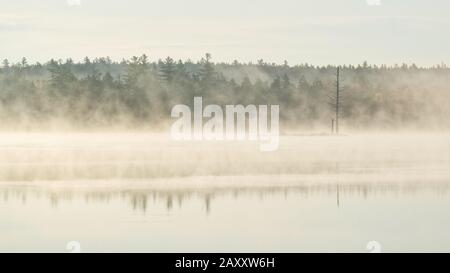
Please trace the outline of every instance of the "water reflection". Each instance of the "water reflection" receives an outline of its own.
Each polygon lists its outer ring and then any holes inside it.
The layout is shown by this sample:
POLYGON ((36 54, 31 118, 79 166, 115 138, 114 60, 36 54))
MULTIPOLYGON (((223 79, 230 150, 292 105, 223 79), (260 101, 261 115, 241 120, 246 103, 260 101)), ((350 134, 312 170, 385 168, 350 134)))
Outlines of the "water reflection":
POLYGON ((79 241, 86 252, 337 252, 366 252, 367 241, 380 241, 385 251, 450 251, 449 220, 444 217, 450 208, 450 183, 428 183, 335 183, 307 184, 299 182, 291 185, 243 186, 238 185, 199 187, 97 187, 59 186, 39 184, 34 185, 4 184, 0 187, 0 252, 65 252, 67 241, 79 241))
POLYGON ((450 138, 446 135, 420 136, 406 135, 390 136, 308 137, 282 137, 280 149, 273 153, 262 153, 252 143, 174 143, 166 136, 141 133, 119 134, 0 134, 0 243, 0 252, 19 252, 66 251, 67 242, 80 241, 85 252, 328 252, 366 251, 367 241, 380 241, 385 251, 450 251, 450 218, 443 217, 450 209, 450 138))
POLYGON ((252 187, 231 187, 170 189, 86 189, 69 188, 55 189, 43 186, 16 185, 0 186, 0 200, 5 204, 13 200, 19 200, 25 205, 39 199, 47 200, 49 204, 53 209, 66 202, 81 201, 86 204, 101 203, 107 204, 113 201, 121 201, 122 205, 128 207, 134 211, 140 211, 144 212, 151 209, 152 204, 164 204, 168 213, 176 206, 182 208, 185 203, 194 198, 203 200, 205 212, 209 213, 216 198, 222 197, 235 200, 244 199, 250 195, 255 196, 262 202, 275 198, 293 196, 298 199, 307 199, 325 195, 329 198, 336 198, 336 207, 341 207, 346 197, 359 197, 365 198, 387 195, 399 197, 419 195, 428 192, 438 197, 447 196, 450 190, 450 183, 408 183, 404 184, 392 183, 383 184, 362 183, 358 184, 332 184, 310 185, 252 187))

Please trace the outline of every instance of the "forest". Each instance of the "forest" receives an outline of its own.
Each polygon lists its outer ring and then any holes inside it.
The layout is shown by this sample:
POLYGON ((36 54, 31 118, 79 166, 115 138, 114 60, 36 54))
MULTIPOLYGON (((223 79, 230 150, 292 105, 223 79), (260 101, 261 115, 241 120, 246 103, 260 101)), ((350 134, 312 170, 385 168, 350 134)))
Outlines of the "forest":
MULTIPOLYGON (((211 54, 207 54, 200 60, 175 60, 169 57, 152 62, 146 54, 115 62, 108 57, 91 59, 87 57, 81 61, 52 59, 45 63, 29 63, 25 57, 18 63, 10 63, 7 58, 3 60, 0 70, 0 129, 5 130, 66 129, 106 129, 110 128, 161 129, 171 122, 170 113, 172 107, 178 104, 192 105, 194 96, 202 96, 205 104, 216 104, 222 106, 229 104, 280 105, 280 127, 282 131, 306 130, 328 132, 334 115, 334 110, 329 101, 336 89, 336 65, 316 66, 305 63, 292 65, 287 62, 279 64, 259 60, 255 63, 242 63, 238 61, 227 63, 213 61, 211 54)), ((340 117, 343 130, 450 130, 450 69, 444 64, 428 67, 419 67, 413 64, 385 65, 372 65, 365 62, 358 65, 340 65, 342 95, 340 117)))

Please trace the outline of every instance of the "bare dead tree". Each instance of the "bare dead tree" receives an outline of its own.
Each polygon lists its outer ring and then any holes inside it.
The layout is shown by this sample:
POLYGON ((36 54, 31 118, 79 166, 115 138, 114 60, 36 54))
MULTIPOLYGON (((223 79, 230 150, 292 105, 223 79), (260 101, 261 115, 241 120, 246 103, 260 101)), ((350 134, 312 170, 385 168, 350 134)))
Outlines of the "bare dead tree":
POLYGON ((342 106, 342 91, 340 81, 340 67, 337 67, 336 80, 335 84, 336 86, 336 90, 330 95, 328 95, 328 99, 329 99, 328 103, 331 107, 335 114, 335 116, 333 120, 332 121, 332 133, 340 134, 339 133, 339 128, 340 114, 342 106))

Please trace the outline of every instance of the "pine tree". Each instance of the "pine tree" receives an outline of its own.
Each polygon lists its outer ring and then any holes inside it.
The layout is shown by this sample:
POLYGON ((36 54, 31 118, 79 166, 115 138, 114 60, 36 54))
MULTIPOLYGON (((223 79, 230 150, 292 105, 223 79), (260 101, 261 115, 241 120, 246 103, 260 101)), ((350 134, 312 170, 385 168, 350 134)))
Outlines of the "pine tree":
POLYGON ((10 65, 8 59, 4 59, 2 62, 3 68, 5 69, 9 69, 10 67, 10 65))
POLYGON ((176 65, 174 61, 171 57, 167 57, 164 61, 160 62, 159 67, 160 74, 159 74, 161 79, 167 82, 171 82, 173 80, 176 69, 176 65))
POLYGON ((208 81, 212 80, 215 74, 214 68, 212 63, 211 62, 211 58, 212 58, 210 53, 206 53, 205 55, 205 59, 204 57, 201 62, 202 66, 200 73, 200 78, 204 81, 208 81))

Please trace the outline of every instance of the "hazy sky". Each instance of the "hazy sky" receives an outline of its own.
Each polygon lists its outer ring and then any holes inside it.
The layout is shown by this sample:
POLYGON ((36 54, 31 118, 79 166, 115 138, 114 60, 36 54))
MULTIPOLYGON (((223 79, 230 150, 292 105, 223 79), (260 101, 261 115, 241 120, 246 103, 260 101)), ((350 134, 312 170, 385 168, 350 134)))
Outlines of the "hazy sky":
POLYGON ((288 60, 290 64, 302 63, 325 64, 360 63, 365 60, 376 64, 415 63, 422 65, 430 65, 443 62, 450 63, 450 0, 380 0, 380 5, 368 5, 378 0, 171 0, 0 0, 0 57, 16 61, 24 55, 31 61, 45 61, 51 58, 64 58, 71 57, 78 60, 85 56, 110 56, 114 59, 128 58, 133 55, 147 53, 153 60, 170 55, 175 58, 198 60, 205 52, 211 52, 215 61, 255 61, 260 58, 273 62, 288 60))

